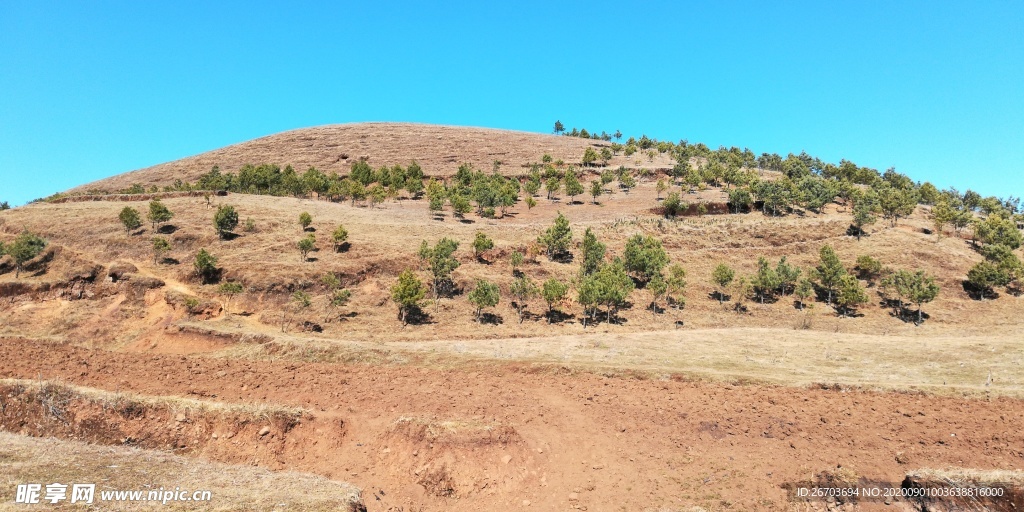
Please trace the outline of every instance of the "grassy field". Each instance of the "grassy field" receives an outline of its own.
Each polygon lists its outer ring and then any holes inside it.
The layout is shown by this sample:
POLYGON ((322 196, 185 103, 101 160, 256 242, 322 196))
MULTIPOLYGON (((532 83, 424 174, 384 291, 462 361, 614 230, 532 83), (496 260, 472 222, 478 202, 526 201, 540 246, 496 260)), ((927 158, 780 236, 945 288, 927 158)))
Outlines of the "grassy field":
MULTIPOLYGON (((722 381, 747 381, 789 385, 836 384, 888 390, 917 390, 948 394, 988 394, 1024 397, 1024 355, 1017 340, 1010 337, 976 336, 891 336, 784 329, 733 328, 727 329, 674 330, 637 333, 594 333, 566 336, 505 338, 499 339, 371 342, 275 333, 271 345, 240 345, 219 353, 228 357, 292 357, 302 360, 397 364, 460 365, 472 360, 546 364, 612 374, 631 370, 653 375, 677 374, 688 378, 722 381), (268 346, 278 347, 268 354, 268 346)), ((227 334, 238 327, 224 323, 206 324, 205 328, 221 326, 227 334)))

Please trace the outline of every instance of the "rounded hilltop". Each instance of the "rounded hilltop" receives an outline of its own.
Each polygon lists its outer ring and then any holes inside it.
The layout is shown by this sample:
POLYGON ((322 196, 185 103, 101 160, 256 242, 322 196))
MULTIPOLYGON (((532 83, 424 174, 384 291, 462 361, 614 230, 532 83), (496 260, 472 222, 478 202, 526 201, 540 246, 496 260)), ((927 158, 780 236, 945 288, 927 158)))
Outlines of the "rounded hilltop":
POLYGON ((325 173, 347 174, 353 161, 364 158, 373 166, 407 164, 415 160, 428 176, 454 174, 460 164, 468 163, 479 169, 491 169, 495 161, 500 161, 502 173, 522 173, 524 165, 538 161, 541 155, 549 154, 556 160, 579 163, 587 147, 602 147, 611 145, 607 141, 499 129, 388 122, 338 124, 296 129, 258 138, 188 157, 117 175, 71 189, 69 193, 84 193, 97 190, 116 191, 138 184, 161 187, 173 184, 176 179, 192 183, 217 164, 223 172, 235 172, 246 164, 265 164, 290 165, 300 172, 312 166, 325 173))

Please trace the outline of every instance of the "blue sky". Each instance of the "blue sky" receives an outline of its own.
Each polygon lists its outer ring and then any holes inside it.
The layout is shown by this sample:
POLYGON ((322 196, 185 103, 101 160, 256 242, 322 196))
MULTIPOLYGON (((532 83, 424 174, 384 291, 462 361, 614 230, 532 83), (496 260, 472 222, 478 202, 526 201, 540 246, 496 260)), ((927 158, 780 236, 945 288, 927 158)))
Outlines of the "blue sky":
POLYGON ((881 169, 892 166, 918 180, 1001 196, 1024 194, 1024 58, 1024 2, 783 2, 780 7, 761 2, 600 2, 287 2, 48 2, 5 0, 0 3, 0 199, 17 204, 93 180, 293 128, 360 121, 400 121, 479 126, 549 132, 556 118, 576 127, 719 145, 748 147, 757 152, 808 152, 830 162, 843 158, 881 169))

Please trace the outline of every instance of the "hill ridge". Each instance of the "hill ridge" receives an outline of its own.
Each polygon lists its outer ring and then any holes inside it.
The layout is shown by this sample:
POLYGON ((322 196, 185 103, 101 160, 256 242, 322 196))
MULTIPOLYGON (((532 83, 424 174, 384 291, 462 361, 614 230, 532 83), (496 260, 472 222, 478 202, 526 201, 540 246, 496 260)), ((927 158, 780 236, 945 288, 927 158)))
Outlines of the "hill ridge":
POLYGON ((217 164, 223 172, 235 172, 244 165, 274 164, 282 166, 291 165, 300 172, 312 166, 326 173, 347 174, 352 161, 365 157, 372 166, 406 164, 414 160, 422 167, 426 175, 453 174, 460 164, 467 163, 484 170, 490 170, 495 160, 501 161, 504 172, 520 168, 525 164, 539 161, 544 154, 569 162, 579 162, 587 147, 603 147, 611 144, 604 141, 497 128, 454 126, 401 122, 366 122, 321 125, 278 132, 168 162, 126 172, 72 188, 68 193, 84 193, 95 190, 113 191, 130 187, 135 184, 164 186, 173 184, 175 180, 194 181, 217 164))

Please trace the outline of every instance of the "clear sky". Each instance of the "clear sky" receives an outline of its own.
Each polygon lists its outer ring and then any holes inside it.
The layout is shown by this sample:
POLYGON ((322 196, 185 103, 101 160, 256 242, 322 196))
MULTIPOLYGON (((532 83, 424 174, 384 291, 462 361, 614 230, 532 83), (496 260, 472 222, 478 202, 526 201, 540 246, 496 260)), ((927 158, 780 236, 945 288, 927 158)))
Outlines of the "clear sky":
POLYGON ((757 153, 806 151, 829 162, 844 158, 882 170, 892 166, 916 179, 1000 196, 1024 194, 1024 2, 865 1, 861 2, 702 2, 388 2, 124 1, 52 2, 1 0, 0 5, 0 199, 18 204, 93 180, 285 130, 323 124, 368 121, 408 121, 550 132, 556 118, 568 126, 718 145, 748 147, 757 153))

